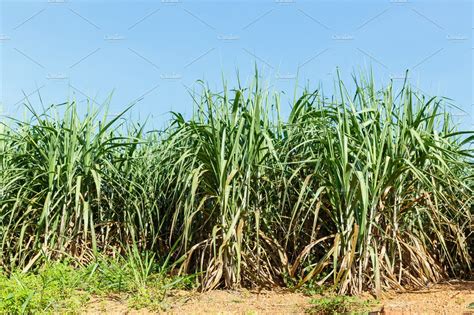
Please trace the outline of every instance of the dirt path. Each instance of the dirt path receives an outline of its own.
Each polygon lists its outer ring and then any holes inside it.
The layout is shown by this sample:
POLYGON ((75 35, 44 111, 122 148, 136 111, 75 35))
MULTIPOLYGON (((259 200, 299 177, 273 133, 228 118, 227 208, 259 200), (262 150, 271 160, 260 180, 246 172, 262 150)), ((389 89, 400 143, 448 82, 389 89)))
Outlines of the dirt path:
MULTIPOLYGON (((299 293, 292 293, 280 291, 267 291, 259 293, 244 290, 238 291, 221 291, 217 290, 201 294, 185 292, 176 292, 168 299, 170 304, 165 306, 164 313, 175 314, 270 314, 305 314, 312 308, 311 300, 318 297, 309 297, 299 293)), ((474 309, 468 309, 469 304, 474 303, 474 282, 451 282, 434 286, 423 290, 410 292, 386 294, 381 300, 379 305, 371 308, 372 314, 397 315, 436 314, 460 314, 465 315, 470 314, 474 315, 474 309)), ((85 314, 96 314, 100 313, 115 314, 159 314, 148 310, 129 310, 125 302, 118 299, 107 299, 109 300, 93 301, 87 306, 85 314)))

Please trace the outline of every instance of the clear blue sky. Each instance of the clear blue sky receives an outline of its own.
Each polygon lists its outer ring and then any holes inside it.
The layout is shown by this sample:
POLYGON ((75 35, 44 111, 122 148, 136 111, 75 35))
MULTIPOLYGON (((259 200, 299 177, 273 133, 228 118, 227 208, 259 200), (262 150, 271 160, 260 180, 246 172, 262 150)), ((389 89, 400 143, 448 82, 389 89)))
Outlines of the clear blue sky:
MULTIPOLYGON (((349 78, 353 71, 372 67, 379 83, 387 83, 390 77, 400 81, 406 69, 410 69, 411 81, 426 93, 448 96, 466 112, 454 111, 466 127, 474 128, 472 46, 472 28, 473 6, 471 1, 417 1, 413 0, 371 1, 309 1, 287 0, 253 1, 193 1, 179 0, 145 1, 89 1, 69 0, 15 1, 1 0, 0 27, 1 106, 4 113, 16 115, 20 112, 25 92, 33 103, 38 103, 38 90, 46 104, 62 102, 74 96, 83 103, 88 96, 100 103, 114 89, 111 112, 118 112, 136 99, 140 99, 132 114, 142 118, 151 115, 153 125, 161 126, 171 110, 189 114, 193 105, 185 87, 191 88, 197 79, 203 79, 216 89, 220 87, 222 73, 233 85, 237 68, 243 80, 251 78, 255 62, 272 88, 292 94, 297 72, 300 84, 316 88, 320 83, 330 91, 336 67, 340 68, 344 78, 349 78)), ((289 111, 289 99, 284 99, 283 110, 289 111)))

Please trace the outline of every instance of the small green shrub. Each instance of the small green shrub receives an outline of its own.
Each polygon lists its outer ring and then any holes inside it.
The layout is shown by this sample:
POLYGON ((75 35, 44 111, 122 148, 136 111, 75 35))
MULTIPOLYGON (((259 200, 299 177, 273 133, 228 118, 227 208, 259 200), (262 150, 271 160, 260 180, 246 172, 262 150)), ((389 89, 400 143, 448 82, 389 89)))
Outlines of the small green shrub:
POLYGON ((358 313, 356 314, 369 312, 371 307, 375 306, 378 303, 375 301, 365 301, 360 299, 356 297, 344 296, 333 296, 329 297, 325 297, 311 300, 312 307, 307 311, 312 314, 329 315, 335 314, 358 313))

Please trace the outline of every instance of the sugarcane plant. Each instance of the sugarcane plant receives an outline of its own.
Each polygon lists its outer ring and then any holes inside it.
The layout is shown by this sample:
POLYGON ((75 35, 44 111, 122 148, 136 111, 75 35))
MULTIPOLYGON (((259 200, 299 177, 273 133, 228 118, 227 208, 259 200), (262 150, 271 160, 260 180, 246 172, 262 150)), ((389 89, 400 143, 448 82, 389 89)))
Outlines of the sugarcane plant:
POLYGON ((449 103, 445 98, 424 96, 407 82, 397 89, 392 82, 379 89, 371 76, 356 75, 350 88, 337 77, 333 95, 328 98, 319 90, 304 90, 293 102, 290 114, 285 118, 280 111, 280 94, 263 87, 257 72, 251 84, 230 89, 224 84, 223 92, 215 93, 201 81, 201 91, 192 93, 193 112, 189 119, 174 112, 168 127, 161 131, 151 130, 144 124, 123 119, 130 107, 110 118, 107 107, 80 109, 75 101, 54 105, 39 113, 29 104, 25 105, 31 114, 29 119, 3 119, 0 130, 0 264, 6 271, 20 266, 26 271, 48 261, 73 257, 82 261, 93 261, 98 254, 136 251, 152 251, 158 260, 164 256, 177 273, 196 273, 201 289, 245 287, 303 286, 309 283, 334 286, 341 293, 359 293, 367 289, 378 294, 384 289, 420 286, 452 276, 468 276, 472 271, 474 175, 473 153, 474 131, 459 130, 449 114, 449 103))

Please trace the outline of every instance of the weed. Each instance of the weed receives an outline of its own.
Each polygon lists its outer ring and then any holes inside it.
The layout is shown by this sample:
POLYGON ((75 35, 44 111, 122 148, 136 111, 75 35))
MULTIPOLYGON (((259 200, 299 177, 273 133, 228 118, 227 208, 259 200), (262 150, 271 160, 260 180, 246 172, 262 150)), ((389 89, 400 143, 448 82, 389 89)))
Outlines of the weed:
POLYGON ((357 297, 341 296, 331 296, 311 300, 312 305, 307 311, 312 314, 330 315, 337 314, 363 314, 369 312, 373 307, 377 305, 377 301, 367 301, 361 300, 357 297))

